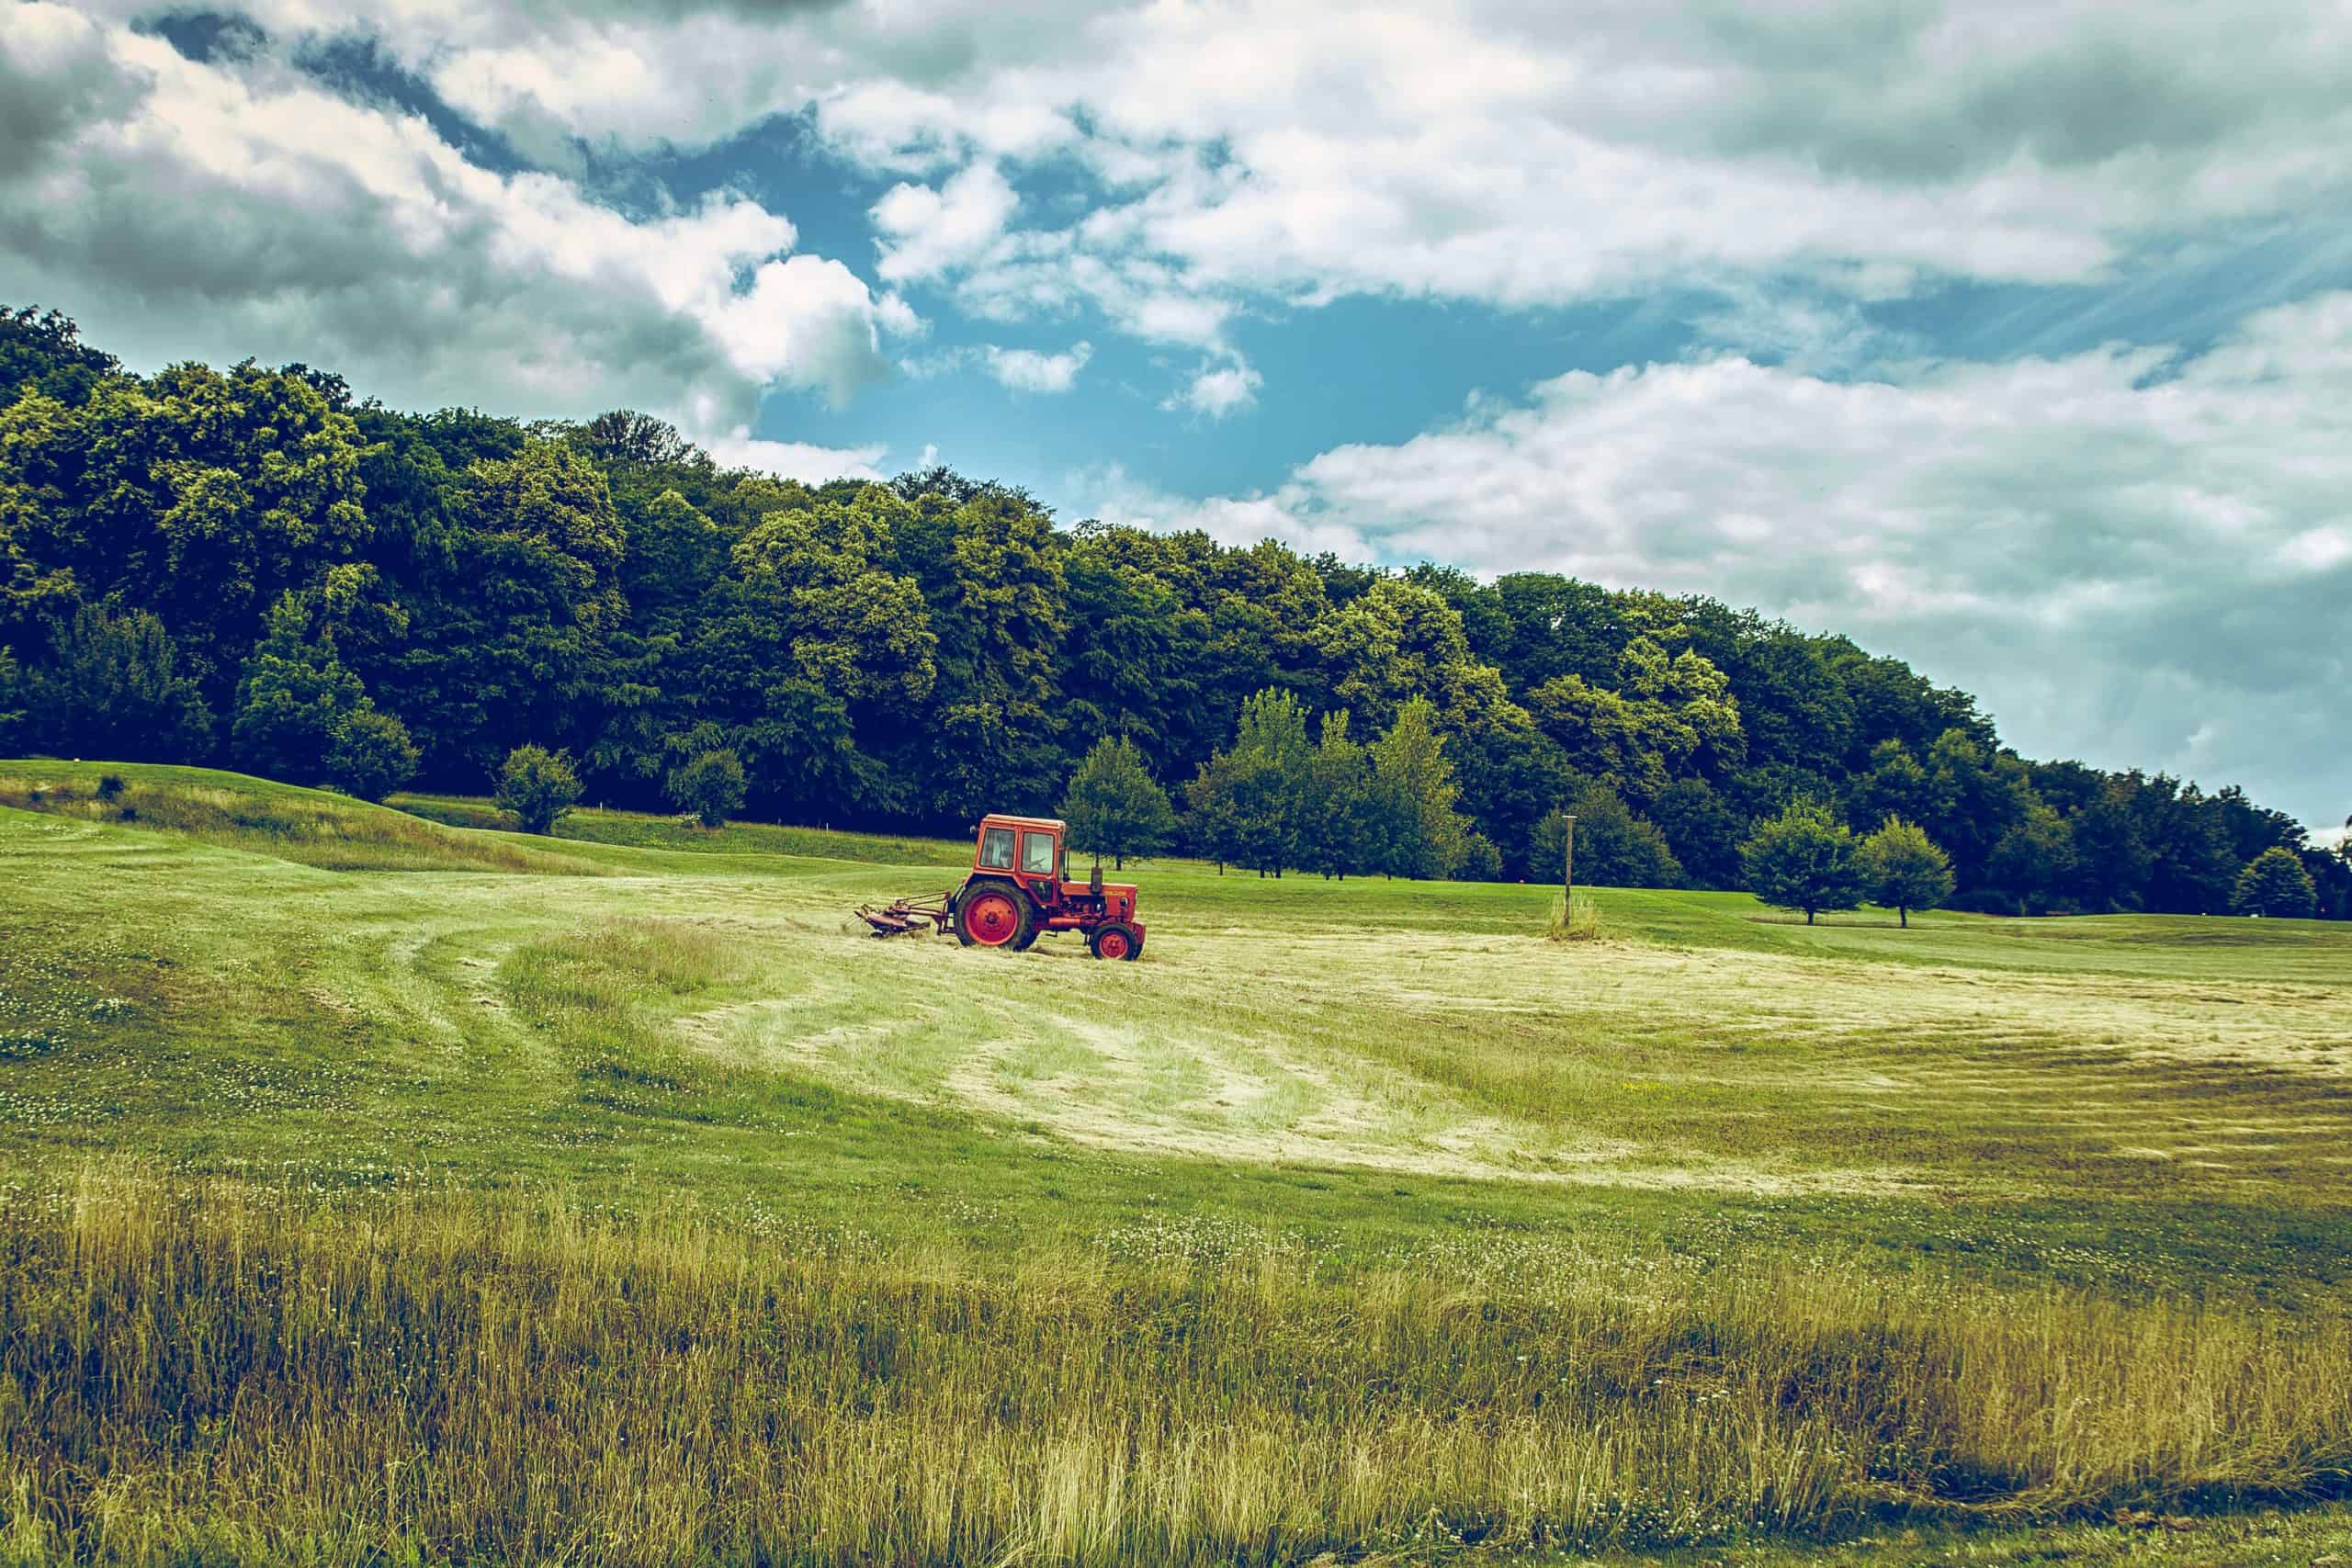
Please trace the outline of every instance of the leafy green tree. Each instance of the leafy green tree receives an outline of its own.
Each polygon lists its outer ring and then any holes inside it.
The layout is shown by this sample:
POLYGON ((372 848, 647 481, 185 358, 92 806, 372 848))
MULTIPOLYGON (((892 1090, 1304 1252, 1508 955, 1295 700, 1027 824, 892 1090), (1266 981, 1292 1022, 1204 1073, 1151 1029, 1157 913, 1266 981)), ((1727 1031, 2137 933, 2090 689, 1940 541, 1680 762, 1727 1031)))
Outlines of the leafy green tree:
POLYGON ((1942 733, 1930 747, 1925 764, 1931 801, 1921 823, 1951 858, 1961 886, 1978 889, 1989 886, 1988 867, 1995 846, 2024 820, 2034 799, 2030 784, 2018 759, 1989 750, 1965 730, 1956 727, 1942 733))
POLYGON ((624 525, 627 549, 621 568, 620 585, 629 608, 632 626, 642 635, 675 637, 691 623, 694 604, 730 563, 730 534, 673 487, 666 487, 649 496, 614 494, 615 508, 624 525))
POLYGON ((1562 675, 1577 674, 1592 682, 1605 680, 1616 666, 1619 651, 1628 638, 1616 595, 1597 585, 1544 572, 1504 574, 1493 586, 1508 624, 1508 641, 1498 661, 1516 692, 1529 692, 1562 675))
POLYGON ((2151 909, 2186 913, 2207 913, 2225 908, 2243 864, 2233 858, 2227 823, 2214 802, 2192 784, 2185 785, 2165 774, 2143 781, 2132 797, 2140 838, 2150 852, 2147 904, 2151 909))
POLYGON ((205 760, 212 746, 212 716, 193 679, 177 672, 177 649, 160 619, 141 609, 117 615, 98 605, 85 605, 52 629, 50 660, 24 674, 27 723, 34 745, 64 754, 130 761, 181 762, 205 760))
POLYGON ((673 467, 689 464, 703 456, 673 425, 654 416, 629 410, 614 410, 595 417, 577 431, 578 445, 608 463, 673 467))
POLYGON ((1747 759, 1756 764, 1785 763, 1816 769, 1840 768, 1854 728, 1852 698, 1818 643, 1783 626, 1763 625, 1750 613, 1729 615, 1730 637, 1717 640, 1724 627, 1709 626, 1709 616, 1693 606, 1680 605, 1683 621, 1697 637, 1698 649, 1725 672, 1739 699, 1747 759))
POLYGON ((1371 747, 1377 809, 1386 844, 1383 871, 1414 879, 1438 879, 1449 875, 1460 858, 1468 826, 1455 807, 1458 794, 1442 737, 1435 730, 1435 707, 1426 697, 1413 697, 1399 705, 1394 723, 1371 747))
POLYGON ((421 756, 405 726, 397 716, 379 710, 364 699, 335 727, 323 762, 328 781, 354 797, 379 803, 413 778, 421 756))
POLYGON ((1308 809, 1309 756, 1303 709, 1292 694, 1271 686, 1245 700, 1234 746, 1212 758, 1195 782, 1195 834, 1214 833, 1216 856, 1278 876, 1289 866, 1301 864, 1302 831, 1308 809))
POLYGON ((1051 800, 1054 783, 1068 764, 1053 742, 1058 727, 1056 659, 1067 626, 1063 570, 1050 516, 1026 495, 999 486, 944 486, 918 491, 909 517, 897 530, 898 554, 918 581, 939 637, 931 716, 913 739, 913 766, 943 812, 966 819, 988 810, 1051 800))
POLYGON ((241 767, 251 773, 300 784, 312 784, 322 778, 337 728, 367 701, 360 681, 340 663, 332 634, 311 635, 311 613, 300 594, 288 592, 272 609, 266 636, 245 663, 231 731, 232 753, 241 767))
POLYGON ((2102 780, 2069 822, 2075 853, 2072 895, 2079 906, 2094 910, 2137 909, 2143 906, 2154 860, 2141 835, 2131 804, 2132 786, 2129 779, 2102 780))
POLYGON ((1351 714, 1345 709, 1323 715, 1317 746, 1309 761, 1306 823, 1302 854, 1305 866, 1324 875, 1340 878, 1382 864, 1385 852, 1370 757, 1366 748, 1352 739, 1351 714))
POLYGON ((1482 834, 1471 832, 1464 836, 1460 852, 1450 874, 1453 880, 1467 882, 1495 882, 1503 879, 1503 859, 1498 847, 1482 834))
POLYGON ((96 381, 119 368, 114 356, 80 343, 78 324, 56 310, 26 306, 14 309, 0 308, 0 407, 14 401, 28 382, 47 397, 67 404, 82 402, 96 381))
POLYGON ((802 679, 855 703, 871 703, 904 712, 930 695, 937 675, 937 643, 920 587, 913 578, 890 571, 894 547, 893 525, 905 521, 907 507, 882 486, 865 486, 846 502, 824 502, 801 509, 769 513, 732 548, 733 568, 745 581, 774 586, 783 643, 802 679))
POLYGON ((1670 851, 1691 886, 1725 890, 1741 886, 1740 846, 1748 826, 1716 789, 1702 779, 1682 779, 1671 784, 1652 802, 1646 814, 1664 836, 1670 851))
POLYGON ((1375 725, 1388 720, 1403 701, 1416 695, 1439 696, 1448 689, 1457 670, 1473 663, 1460 615, 1439 592, 1409 582, 1384 578, 1364 593, 1325 617, 1318 637, 1335 702, 1375 725))
POLYGON ((2274 845, 2248 862, 2236 881, 2230 904, 2234 912, 2278 918, 2307 918, 2313 913, 2316 901, 2316 884, 2292 850, 2274 845))
POLYGON ((1233 847, 1238 837, 1236 807, 1229 789, 1231 771, 1227 754, 1219 753, 1204 761, 1184 788, 1185 809, 1181 828, 1193 855, 1216 862, 1221 875, 1226 865, 1238 859, 1233 847))
POLYGON ((1061 662, 1061 684, 1072 738, 1124 736, 1136 741, 1149 767, 1164 771, 1184 755, 1187 671, 1208 638, 1208 617, 1152 570, 1155 547, 1136 530, 1082 524, 1064 557, 1068 627, 1061 662))
POLYGON ((2020 913, 2037 914, 2048 912, 2055 897, 2073 875, 2074 853, 2067 824, 2052 809, 2037 800, 2030 800, 2022 815, 1996 845, 1985 865, 1985 887, 2009 900, 2020 913))
POLYGON ((1633 638, 1621 653, 1612 688, 1572 673, 1558 677, 1528 694, 1528 709, 1547 735, 1562 747, 1572 765, 1632 798, 1652 800, 1673 778, 1696 773, 1718 777, 1739 765, 1747 751, 1739 708, 1723 671, 1703 656, 1689 649, 1672 656, 1659 639, 1645 633, 1633 638))
POLYGON ((1115 867, 1123 868, 1125 856, 1156 853, 1170 840, 1176 827, 1175 814, 1166 794, 1150 775, 1139 749, 1126 737, 1101 739, 1078 767, 1061 802, 1060 814, 1069 821, 1071 846, 1082 852, 1113 856, 1115 867))
POLYGON ((22 672, 9 648, 0 646, 0 755, 12 755, 17 751, 26 727, 27 712, 22 672))
POLYGON ((1906 928, 1910 908, 1932 909, 1951 897, 1956 885, 1949 859, 1918 826, 1889 814, 1879 828, 1861 841, 1858 851, 1862 875, 1871 897, 1881 906, 1897 908, 1899 923, 1906 928))
POLYGON ((1913 823, 1938 818, 1945 809, 1929 775, 1901 740, 1890 739, 1878 743, 1870 755, 1868 770, 1849 782, 1847 795, 1849 821, 1859 829, 1894 817, 1913 823))
POLYGON ((522 831, 546 835, 576 805, 583 790, 567 754, 550 751, 536 744, 525 744, 510 751, 500 771, 494 800, 499 808, 514 816, 522 831))
POLYGON ((1532 823, 1557 802, 1575 773, 1561 749, 1537 728, 1526 709, 1511 697, 1498 669, 1472 660, 1443 665, 1430 696, 1437 708, 1435 723, 1453 771, 1462 814, 1498 848, 1508 844, 1507 867, 1514 863, 1532 823))
POLYGON ((232 704, 239 667, 279 596, 367 547, 372 535, 362 502, 360 446, 356 423, 301 374, 266 370, 247 363, 223 374, 195 364, 174 365, 152 378, 103 375, 75 404, 30 391, 0 411, 0 495, 16 492, 17 502, 5 505, 11 572, 27 571, 31 586, 70 577, 82 599, 148 610, 171 626, 181 671, 215 711, 232 704))
POLYGON ((1854 908, 1862 901, 1863 879, 1850 831, 1827 807, 1815 801, 1792 802, 1781 814, 1760 824, 1741 851, 1749 890, 1769 906, 1803 910, 1810 926, 1818 912, 1854 908))
MULTIPOLYGON (((1671 887, 1682 885, 1684 873, 1659 828, 1635 813, 1605 783, 1590 782, 1573 797, 1568 810, 1575 815, 1575 875, 1579 885, 1628 887, 1671 887)), ((1566 824, 1563 813, 1555 811, 1537 824, 1529 847, 1530 868, 1556 882, 1566 868, 1566 824)))
POLYGON ((1644 752, 1641 743, 1642 717, 1638 705, 1614 690, 1575 674, 1558 677, 1528 694, 1527 707, 1537 725, 1562 750, 1571 766, 1583 774, 1611 782, 1614 787, 1661 788, 1668 780, 1664 759, 1644 752))
POLYGON ((746 795, 746 776, 741 759, 729 749, 704 750, 670 771, 665 781, 665 792, 673 805, 695 816, 706 829, 718 829, 743 806, 746 795))
POLYGON ((413 612, 407 649, 368 688, 380 701, 403 716, 425 743, 428 767, 452 778, 496 769, 518 733, 591 744, 601 728, 591 721, 608 682, 610 650, 628 615, 617 581, 628 544, 602 471, 566 445, 531 440, 511 457, 478 459, 448 477, 433 499, 430 535, 412 564, 413 612))

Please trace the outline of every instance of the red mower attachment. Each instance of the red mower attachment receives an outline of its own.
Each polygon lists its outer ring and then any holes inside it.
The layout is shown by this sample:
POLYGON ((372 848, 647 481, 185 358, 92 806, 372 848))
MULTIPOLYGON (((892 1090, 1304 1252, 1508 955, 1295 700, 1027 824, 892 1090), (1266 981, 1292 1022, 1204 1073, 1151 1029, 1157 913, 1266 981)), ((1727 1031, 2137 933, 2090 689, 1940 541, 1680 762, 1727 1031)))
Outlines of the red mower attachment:
POLYGON ((915 934, 928 923, 933 934, 952 930, 961 943, 1026 951, 1040 934, 1065 931, 1083 933, 1091 953, 1099 959, 1133 961, 1141 955, 1146 928, 1134 918, 1137 889, 1131 885, 1104 885, 1098 862, 1086 882, 1071 882, 1067 875, 1066 824, 1060 820, 990 814, 978 825, 973 868, 961 887, 928 900, 899 899, 885 907, 861 906, 854 912, 879 938, 915 934))
POLYGON ((944 894, 934 900, 914 901, 901 898, 885 907, 861 906, 854 912, 871 928, 875 936, 883 938, 916 933, 928 920, 935 935, 948 930, 951 914, 947 903, 952 895, 944 894))

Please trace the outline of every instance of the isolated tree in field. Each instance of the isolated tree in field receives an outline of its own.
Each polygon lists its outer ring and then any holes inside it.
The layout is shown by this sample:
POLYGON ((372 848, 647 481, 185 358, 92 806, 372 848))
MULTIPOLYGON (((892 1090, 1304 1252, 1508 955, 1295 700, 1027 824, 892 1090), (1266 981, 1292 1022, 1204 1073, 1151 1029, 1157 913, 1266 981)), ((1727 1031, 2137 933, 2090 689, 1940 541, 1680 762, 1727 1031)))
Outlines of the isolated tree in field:
POLYGON ((1175 815, 1165 792, 1150 775, 1139 749, 1125 736, 1101 739, 1080 764, 1061 801, 1060 813, 1069 822, 1071 847, 1099 856, 1108 853, 1122 869, 1125 856, 1151 854, 1165 847, 1176 827, 1175 815))
POLYGON ((351 796, 378 803, 407 783, 415 773, 421 756, 404 724, 397 716, 379 711, 363 698, 361 705, 339 721, 330 741, 324 762, 327 780, 351 796))
POLYGON ((2317 895, 2314 881, 2295 853, 2283 846, 2273 846, 2249 861, 2236 881, 2232 898, 2232 909, 2242 914, 2256 914, 2275 918, 2309 918, 2314 911, 2317 895))
POLYGON ((1416 696, 1401 705, 1392 727, 1371 747, 1377 805, 1387 846, 1383 870, 1417 880, 1447 877, 1460 859, 1468 827, 1455 807, 1458 792, 1441 737, 1435 732, 1435 707, 1427 698, 1416 696))
POLYGON ((673 806, 695 816, 705 828, 715 829, 723 826, 730 815, 741 808, 746 796, 746 775, 739 755, 729 749, 705 750, 669 772, 665 781, 666 795, 673 806))
POLYGON ((270 613, 267 634, 245 663, 232 726, 232 752, 240 766, 250 773, 307 785, 321 779, 337 727, 367 701, 360 681, 341 663, 331 633, 311 634, 311 611, 300 594, 283 594, 270 613))
POLYGON ((1862 899, 1862 878, 1850 832, 1826 807, 1813 800, 1793 801, 1778 816, 1761 823, 1742 849, 1743 863, 1749 889, 1762 901, 1773 907, 1803 910, 1810 926, 1818 912, 1854 908, 1862 899))
POLYGON ((1860 842, 1858 852, 1865 885, 1871 897, 1881 906, 1897 908, 1899 923, 1907 928, 1907 914, 1910 908, 1930 909, 1951 897, 1956 884, 1949 859, 1918 826, 1889 814, 1880 827, 1860 842))
POLYGON ((582 787, 567 754, 550 751, 535 744, 526 744, 510 751, 502 768, 494 800, 498 807, 513 815, 523 831, 545 835, 571 810, 582 795, 582 787))

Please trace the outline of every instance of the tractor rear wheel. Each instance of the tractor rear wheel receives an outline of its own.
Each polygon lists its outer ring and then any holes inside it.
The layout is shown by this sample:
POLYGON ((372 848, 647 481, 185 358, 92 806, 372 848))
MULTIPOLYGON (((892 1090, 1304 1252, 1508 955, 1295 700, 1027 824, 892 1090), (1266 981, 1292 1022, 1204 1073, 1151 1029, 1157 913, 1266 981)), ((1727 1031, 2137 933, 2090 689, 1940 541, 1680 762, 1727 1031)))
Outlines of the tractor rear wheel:
POLYGON ((953 924, 961 944, 1022 949, 1035 940, 1035 921, 1029 900, 1018 887, 1008 882, 990 880, 969 886, 956 900, 953 924))
POLYGON ((1139 957, 1143 942, 1142 933, 1122 922, 1111 922, 1096 928, 1088 935, 1090 952, 1098 959, 1133 961, 1139 957))

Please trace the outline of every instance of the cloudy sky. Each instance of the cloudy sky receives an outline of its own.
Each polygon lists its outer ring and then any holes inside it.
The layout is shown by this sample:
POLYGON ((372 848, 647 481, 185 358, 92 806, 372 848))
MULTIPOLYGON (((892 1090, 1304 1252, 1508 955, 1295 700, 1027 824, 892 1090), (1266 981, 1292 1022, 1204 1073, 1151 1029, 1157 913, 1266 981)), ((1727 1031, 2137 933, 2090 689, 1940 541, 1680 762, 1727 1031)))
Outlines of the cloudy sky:
POLYGON ((1980 694, 2021 750, 2232 781, 2317 825, 2341 822, 2352 797, 2352 0, 2233 0, 2231 5, 1626 0, 1399 5, 754 0, 677 9, 464 0, 259 0, 234 13, 0 1, 0 300, 60 306, 138 367, 187 356, 325 364, 395 403, 580 416, 620 404, 663 412, 722 456, 806 477, 894 471, 931 458, 1027 485, 1061 512, 1290 541, 1362 559, 1560 570, 1614 584, 1704 592, 1855 637, 1980 694))

